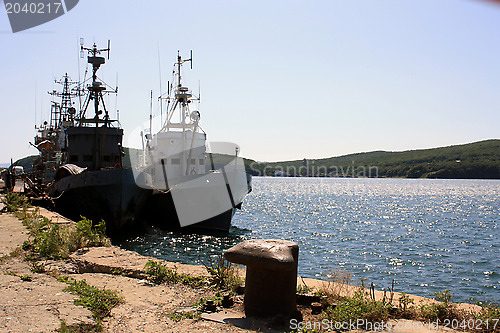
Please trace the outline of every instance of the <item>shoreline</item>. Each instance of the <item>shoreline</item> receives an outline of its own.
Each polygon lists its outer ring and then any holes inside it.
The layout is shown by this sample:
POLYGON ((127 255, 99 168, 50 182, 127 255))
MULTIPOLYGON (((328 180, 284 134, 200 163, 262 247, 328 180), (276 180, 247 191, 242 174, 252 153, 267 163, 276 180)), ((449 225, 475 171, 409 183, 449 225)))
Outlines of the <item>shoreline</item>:
MULTIPOLYGON (((145 279, 144 266, 147 261, 152 260, 163 263, 171 268, 176 266, 179 273, 208 276, 207 270, 202 266, 168 262, 155 258, 140 255, 136 252, 122 249, 116 246, 85 248, 76 251, 65 261, 45 260, 44 264, 48 272, 56 272, 68 275, 77 280, 85 279, 89 284, 102 288, 116 289, 125 296, 125 304, 116 307, 103 322, 104 331, 143 331, 147 332, 164 331, 170 332, 199 331, 249 332, 249 330, 207 319, 184 319, 178 322, 171 320, 167 315, 183 308, 190 307, 210 291, 203 289, 194 290, 182 285, 153 285, 145 279)), ((73 304, 74 296, 61 290, 67 286, 45 273, 34 273, 30 271, 28 263, 18 256, 11 254, 19 251, 23 243, 28 237, 28 232, 20 220, 12 214, 0 214, 0 235, 2 236, 0 244, 0 289, 6 297, 13 297, 5 304, 0 304, 0 328, 10 328, 14 331, 22 331, 35 327, 42 332, 53 332, 63 319, 67 325, 73 324, 92 323, 92 317, 87 309, 73 304), (21 313, 23 308, 29 307, 35 314, 27 317, 21 313), (23 274, 34 277, 31 282, 23 282, 18 278, 23 274), (33 295, 49 298, 50 301, 39 304, 33 295), (47 294, 48 290, 53 291, 52 295, 47 294)), ((39 213, 57 224, 74 224, 75 222, 40 207, 39 213)), ((308 288, 324 288, 327 281, 298 277, 298 286, 305 282, 308 288)), ((408 295, 418 302, 434 303, 438 301, 415 295, 408 295)), ((480 307, 462 302, 460 306, 470 311, 477 311, 480 307)), ((383 291, 375 291, 375 298, 378 300, 383 298, 383 291)), ((350 286, 344 291, 349 295, 357 287, 350 286)), ((244 317, 241 306, 237 312, 231 315, 244 317)), ((394 301, 402 294, 394 292, 394 301)), ((253 321, 254 326, 261 325, 253 321)))

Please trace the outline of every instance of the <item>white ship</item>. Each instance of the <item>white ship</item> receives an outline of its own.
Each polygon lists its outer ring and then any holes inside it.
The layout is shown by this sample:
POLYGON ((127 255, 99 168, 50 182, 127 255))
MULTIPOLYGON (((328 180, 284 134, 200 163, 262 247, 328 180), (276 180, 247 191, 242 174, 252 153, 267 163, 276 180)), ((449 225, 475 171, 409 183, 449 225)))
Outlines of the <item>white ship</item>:
POLYGON ((143 136, 144 152, 142 158, 142 168, 148 176, 138 181, 139 185, 154 190, 146 208, 146 218, 163 227, 173 229, 185 227, 228 231, 236 208, 240 208, 244 198, 251 191, 251 176, 246 174, 243 159, 239 157, 240 148, 235 144, 224 142, 209 143, 200 123, 201 117, 199 110, 192 110, 192 105, 200 101, 199 96, 193 96, 192 92, 182 84, 181 67, 187 62, 192 63, 192 53, 190 59, 184 59, 178 54, 173 73, 174 79, 169 85, 166 97, 160 97, 160 103, 166 103, 166 118, 160 130, 156 132, 151 131, 152 123, 151 120, 149 133, 143 136))

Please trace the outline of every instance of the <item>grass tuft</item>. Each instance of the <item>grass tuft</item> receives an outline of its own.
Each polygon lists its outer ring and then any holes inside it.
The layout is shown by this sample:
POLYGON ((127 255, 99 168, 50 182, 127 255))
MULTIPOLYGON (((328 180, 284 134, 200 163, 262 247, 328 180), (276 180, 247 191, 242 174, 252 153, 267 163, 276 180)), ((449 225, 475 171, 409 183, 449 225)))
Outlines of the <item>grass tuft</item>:
POLYGON ((56 331, 56 332, 61 333, 98 333, 103 332, 103 328, 102 325, 98 324, 88 324, 82 323, 68 326, 65 321, 61 321, 61 326, 56 331))
POLYGON ((209 279, 210 283, 214 287, 219 290, 230 290, 234 291, 238 286, 242 284, 242 280, 237 271, 235 265, 228 261, 224 258, 223 254, 219 254, 215 262, 210 261, 209 266, 202 262, 206 269, 210 275, 209 279))
POLYGON ((154 260, 151 260, 145 265, 144 270, 147 275, 149 280, 157 284, 165 283, 179 283, 196 288, 203 287, 206 283, 206 278, 202 276, 195 276, 183 273, 177 273, 177 268, 175 267, 172 269, 168 267, 164 264, 159 262, 155 262, 154 260))
POLYGON ((437 292, 432 294, 438 302, 437 303, 427 304, 422 305, 420 309, 420 315, 424 320, 434 321, 438 320, 442 322, 443 320, 448 319, 452 320, 455 319, 461 319, 462 315, 457 309, 455 305, 451 302, 454 295, 447 289, 443 292, 437 292))
POLYGON ((480 328, 481 328, 481 332, 487 333, 494 332, 500 332, 500 308, 498 304, 489 303, 481 305, 481 310, 477 316, 476 315, 476 320, 482 324, 480 328))
POLYGON ((73 302, 77 305, 81 305, 92 311, 94 317, 97 321, 101 321, 103 318, 108 316, 113 308, 118 305, 124 303, 124 299, 116 290, 101 289, 87 284, 86 280, 77 281, 77 280, 66 278, 62 278, 58 281, 70 284, 64 290, 80 297, 73 302))
POLYGON ((77 222, 75 229, 70 232, 68 241, 69 249, 70 251, 74 251, 80 248, 87 247, 106 246, 110 246, 110 240, 106 236, 106 228, 105 221, 101 220, 97 225, 94 225, 92 221, 82 216, 80 221, 77 222))
POLYGON ((175 322, 178 322, 184 319, 199 319, 200 317, 200 313, 196 311, 185 311, 183 312, 175 312, 168 314, 168 318, 175 322))
POLYGON ((52 222, 44 216, 39 215, 37 209, 31 212, 24 210, 17 213, 22 220, 24 225, 28 228, 30 235, 30 239, 24 242, 22 246, 23 250, 31 252, 44 258, 56 260, 61 259, 65 259, 73 252, 83 247, 100 246, 110 246, 111 242, 105 235, 105 222, 103 221, 96 225, 90 220, 83 217, 75 226, 62 226, 52 222))
POLYGON ((24 274, 26 275, 23 275, 20 277, 22 281, 26 282, 30 282, 32 281, 32 277, 28 275, 24 274))
POLYGON ((16 212, 20 209, 22 208, 26 208, 30 206, 29 200, 23 195, 22 194, 13 192, 9 190, 5 192, 4 196, 1 201, 5 206, 6 211, 9 212, 16 212))
POLYGON ((378 323, 385 321, 389 318, 389 308, 388 304, 374 300, 370 297, 369 297, 361 290, 356 291, 353 297, 341 297, 337 302, 336 306, 331 305, 324 310, 324 315, 326 318, 335 322, 355 322, 358 320, 362 319, 367 323, 378 323))

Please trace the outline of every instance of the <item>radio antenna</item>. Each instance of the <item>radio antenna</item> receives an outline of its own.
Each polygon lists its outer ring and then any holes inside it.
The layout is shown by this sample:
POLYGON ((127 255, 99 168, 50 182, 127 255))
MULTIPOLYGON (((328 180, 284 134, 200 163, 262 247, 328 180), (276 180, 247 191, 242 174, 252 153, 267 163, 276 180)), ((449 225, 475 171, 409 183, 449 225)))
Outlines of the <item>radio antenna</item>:
POLYGON ((160 103, 160 123, 162 127, 163 125, 163 104, 161 99, 162 91, 162 86, 161 73, 160 48, 159 43, 157 43, 158 59, 159 75, 159 79, 160 97, 159 101, 160 103))
POLYGON ((37 83, 35 79, 35 129, 37 126, 37 90, 36 92, 37 88, 37 83))
POLYGON ((83 58, 84 56, 84 50, 82 49, 84 44, 84 38, 80 38, 80 56, 78 59, 78 85, 77 85, 79 101, 79 108, 80 110, 82 105, 81 94, 81 90, 80 86, 81 82, 80 65, 80 58, 83 58))
POLYGON ((115 111, 117 115, 117 119, 118 117, 117 101, 118 95, 117 93, 118 89, 118 71, 116 74, 116 78, 115 93, 116 91, 115 98, 115 111))
MULTIPOLYGON (((167 101, 166 114, 166 118, 168 118, 168 114, 170 106, 170 85, 171 87, 170 81, 167 81, 167 101)), ((163 122, 162 125, 163 127, 163 122)))
POLYGON ((152 136, 153 131, 152 128, 152 111, 153 95, 153 90, 151 90, 150 101, 150 135, 152 136))
POLYGON ((83 48, 84 42, 84 38, 80 38, 80 58, 84 58, 84 52, 83 48))

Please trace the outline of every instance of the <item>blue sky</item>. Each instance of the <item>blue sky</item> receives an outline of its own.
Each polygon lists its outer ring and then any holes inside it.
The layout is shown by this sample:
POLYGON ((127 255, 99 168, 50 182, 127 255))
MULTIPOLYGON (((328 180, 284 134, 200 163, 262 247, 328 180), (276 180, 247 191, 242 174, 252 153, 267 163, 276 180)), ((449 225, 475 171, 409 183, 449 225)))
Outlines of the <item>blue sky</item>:
POLYGON ((228 141, 240 144, 243 156, 263 161, 326 157, 373 150, 403 150, 444 146, 500 137, 500 5, 481 0, 363 1, 292 1, 143 1, 82 0, 74 9, 57 19, 24 32, 12 34, 5 11, 0 9, 0 37, 2 48, 0 67, 1 163, 37 152, 27 144, 35 134, 35 109, 37 124, 49 116, 50 96, 45 92, 56 88, 52 81, 67 72, 74 79, 85 70, 85 58, 78 68, 79 38, 83 37, 88 45, 94 42, 103 47, 111 40, 111 58, 100 73, 104 81, 114 86, 118 77, 119 95, 107 98, 107 108, 120 110, 120 120, 127 134, 148 119, 150 90, 159 96, 159 75, 161 66, 162 88, 166 88, 178 50, 187 57, 193 49, 194 59, 193 70, 185 70, 186 83, 196 92, 200 80, 202 125, 210 141, 228 141))

